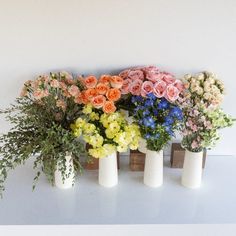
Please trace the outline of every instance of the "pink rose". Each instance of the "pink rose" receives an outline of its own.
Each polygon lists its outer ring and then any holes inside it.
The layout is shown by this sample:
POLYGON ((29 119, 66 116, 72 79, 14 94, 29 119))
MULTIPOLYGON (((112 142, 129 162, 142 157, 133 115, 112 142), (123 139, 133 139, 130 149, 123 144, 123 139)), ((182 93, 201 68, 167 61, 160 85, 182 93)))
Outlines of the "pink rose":
POLYGON ((171 84, 169 85, 168 85, 166 90, 166 94, 165 96, 168 101, 173 102, 177 100, 179 96, 179 92, 180 94, 179 90, 173 85, 171 84))
POLYGON ((160 79, 161 79, 160 74, 159 72, 153 71, 147 71, 146 74, 146 78, 151 81, 155 83, 156 82, 160 79))
POLYGON ((175 80, 174 85, 181 93, 185 88, 184 83, 180 80, 175 80))
POLYGON ((133 81, 138 80, 136 79, 143 80, 144 80, 144 75, 142 71, 140 70, 132 70, 134 71, 131 70, 128 74, 128 78, 129 78, 133 81))
POLYGON ((143 80, 137 79, 135 81, 134 80, 130 86, 130 91, 132 95, 140 95, 141 91, 141 87, 143 82, 141 81, 143 80))
POLYGON ((143 68, 143 71, 147 72, 158 73, 159 73, 159 69, 155 66, 147 66, 143 68))
POLYGON ((128 94, 129 92, 130 84, 131 86, 132 80, 131 79, 127 79, 123 81, 123 84, 121 90, 121 94, 128 94))
POLYGON ((78 96, 79 92, 80 92, 78 87, 74 85, 72 85, 69 89, 68 91, 71 96, 76 97, 78 96))
POLYGON ((127 78, 130 71, 128 68, 127 70, 125 70, 121 72, 120 72, 119 76, 124 79, 126 79, 127 78))
POLYGON ((165 96, 166 90, 166 83, 164 81, 160 80, 158 80, 154 85, 153 92, 156 97, 160 98, 165 96))
POLYGON ((166 82, 167 84, 171 84, 175 82, 176 80, 173 75, 170 74, 166 72, 163 72, 162 75, 162 80, 166 82))
POLYGON ((145 81, 142 85, 141 90, 141 94, 143 97, 147 97, 145 96, 153 91, 153 83, 150 81, 145 81))

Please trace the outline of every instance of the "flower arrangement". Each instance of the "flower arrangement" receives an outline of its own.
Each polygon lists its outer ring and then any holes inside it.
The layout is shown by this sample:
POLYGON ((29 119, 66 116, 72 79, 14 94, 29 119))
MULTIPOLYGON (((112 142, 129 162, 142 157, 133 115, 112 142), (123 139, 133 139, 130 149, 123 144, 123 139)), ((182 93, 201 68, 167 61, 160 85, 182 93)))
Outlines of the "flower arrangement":
POLYGON ((180 129, 180 124, 183 118, 181 110, 175 103, 183 89, 183 83, 179 80, 175 79, 174 76, 166 72, 161 71, 156 67, 151 66, 147 67, 139 67, 126 70, 120 73, 120 75, 124 80, 121 90, 122 94, 132 94, 129 103, 133 105, 132 114, 134 118, 139 124, 142 137, 147 140, 147 147, 149 150, 158 151, 162 150, 174 134, 175 130, 180 129))
POLYGON ((111 113, 115 112, 117 108, 116 108, 115 104, 121 97, 121 92, 120 90, 123 85, 123 80, 121 77, 117 76, 106 75, 102 75, 98 80, 95 76, 89 76, 81 79, 82 84, 84 85, 84 89, 81 93, 81 100, 83 104, 91 104, 94 108, 98 109, 102 109, 104 113, 111 113))
POLYGON ((232 126, 234 121, 231 117, 224 113, 220 106, 223 100, 223 96, 225 92, 223 83, 213 74, 209 72, 202 72, 195 75, 191 75, 189 74, 184 76, 183 81, 185 88, 186 88, 178 100, 178 102, 181 107, 183 111, 184 117, 184 124, 182 146, 188 150, 194 152, 199 152, 206 148, 210 148, 214 146, 216 142, 219 138, 218 130, 222 128, 232 126))
POLYGON ((58 165, 64 180, 69 176, 65 171, 65 154, 70 153, 76 170, 81 169, 80 161, 80 157, 84 152, 83 145, 74 136, 70 129, 70 125, 81 113, 83 105, 77 104, 78 98, 80 94, 79 88, 80 84, 79 80, 74 80, 72 76, 65 71, 60 73, 52 73, 49 75, 40 76, 35 80, 26 82, 22 90, 21 95, 11 107, 0 112, 6 115, 7 119, 13 127, 8 133, 0 136, 0 192, 4 191, 4 182, 9 171, 17 166, 25 163, 30 157, 34 158, 34 168, 37 172, 34 180, 35 182, 33 188, 41 173, 43 171, 51 183, 54 184, 54 171, 58 165))
POLYGON ((73 132, 76 137, 80 137, 82 135, 83 139, 92 147, 88 151, 90 155, 96 158, 102 158, 106 157, 116 151, 121 152, 126 152, 129 146, 132 149, 137 149, 140 136, 140 132, 138 126, 134 124, 130 124, 126 121, 125 116, 121 112, 105 113, 94 109, 91 104, 87 104, 83 110, 84 116, 77 119, 71 126, 73 132))

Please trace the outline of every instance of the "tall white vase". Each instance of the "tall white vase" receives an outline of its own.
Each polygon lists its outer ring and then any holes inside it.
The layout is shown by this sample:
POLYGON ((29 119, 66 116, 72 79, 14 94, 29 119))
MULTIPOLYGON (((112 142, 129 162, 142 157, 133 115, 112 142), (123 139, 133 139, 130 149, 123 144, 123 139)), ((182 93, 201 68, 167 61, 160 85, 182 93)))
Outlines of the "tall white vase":
POLYGON ((162 185, 163 183, 163 150, 159 151, 160 152, 155 151, 147 150, 146 155, 144 173, 144 184, 151 187, 158 187, 162 185))
POLYGON ((201 186, 202 172, 202 171, 203 152, 193 152, 186 150, 185 151, 185 156, 183 169, 182 178, 181 183, 182 181, 182 185, 188 188, 197 188, 201 186))
POLYGON ((118 184, 118 179, 117 160, 117 152, 113 152, 112 154, 104 158, 99 158, 99 174, 98 178, 99 184, 105 187, 112 187, 118 184))
POLYGON ((62 174, 59 170, 59 166, 57 166, 57 168, 55 172, 54 178, 55 182, 55 184, 58 188, 65 189, 71 188, 73 185, 75 176, 74 173, 74 169, 73 160, 71 156, 69 154, 65 156, 66 161, 65 166, 66 164, 66 169, 65 174, 68 175, 70 173, 69 177, 64 179, 64 182, 63 179, 62 174))
POLYGON ((141 153, 146 153, 147 151, 147 146, 146 148, 147 143, 145 139, 141 138, 140 138, 139 142, 138 151, 143 152, 141 153))

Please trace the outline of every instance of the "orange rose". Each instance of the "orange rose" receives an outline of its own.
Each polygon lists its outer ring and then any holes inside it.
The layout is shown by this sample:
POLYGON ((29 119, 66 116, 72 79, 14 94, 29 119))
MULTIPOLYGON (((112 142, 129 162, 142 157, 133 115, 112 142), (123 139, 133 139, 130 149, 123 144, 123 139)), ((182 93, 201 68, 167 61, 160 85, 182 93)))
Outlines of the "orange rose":
POLYGON ((98 94, 102 94, 102 95, 106 94, 109 89, 108 85, 107 85, 103 83, 98 83, 96 87, 96 90, 98 94))
POLYGON ((110 75, 103 75, 99 78, 99 82, 102 83, 109 85, 108 84, 110 83, 111 77, 110 75))
POLYGON ((108 100, 112 101, 116 101, 120 99, 121 95, 121 94, 120 90, 116 88, 111 88, 113 89, 109 89, 107 93, 106 94, 106 95, 108 99, 108 100))
POLYGON ((116 111, 116 108, 113 101, 107 101, 104 103, 103 110, 105 113, 112 113, 116 111))
POLYGON ((83 104, 88 104, 89 101, 86 95, 86 91, 82 91, 79 96, 79 98, 77 98, 79 102, 80 99, 83 104))
POLYGON ((112 87, 114 88, 118 88, 118 89, 122 87, 123 85, 123 79, 119 76, 113 76, 112 75, 111 80, 110 82, 112 87))
POLYGON ((94 97, 93 97, 91 101, 92 104, 95 108, 99 108, 103 107, 106 100, 106 98, 102 95, 98 95, 94 97))
POLYGON ((97 90, 95 88, 92 88, 85 90, 85 95, 88 100, 90 100, 97 95, 97 90))
POLYGON ((97 78, 94 76, 89 76, 85 78, 83 82, 84 82, 84 85, 88 88, 95 88, 95 87, 97 83, 97 78))

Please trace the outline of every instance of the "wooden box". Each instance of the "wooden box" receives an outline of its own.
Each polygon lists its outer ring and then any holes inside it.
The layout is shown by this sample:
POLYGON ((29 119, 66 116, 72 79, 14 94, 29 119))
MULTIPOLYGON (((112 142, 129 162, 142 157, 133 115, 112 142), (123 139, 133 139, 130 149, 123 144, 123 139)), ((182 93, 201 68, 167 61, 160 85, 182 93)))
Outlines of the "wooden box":
POLYGON ((146 155, 145 154, 140 152, 137 150, 130 150, 130 161, 129 166, 130 164, 130 169, 133 171, 144 171, 145 157, 146 155))
MULTIPOLYGON (((91 170, 97 170, 99 167, 99 159, 97 158, 91 157, 91 162, 88 163, 87 161, 84 165, 84 169, 91 170)), ((120 156, 118 152, 117 153, 117 166, 119 170, 120 168, 120 156)), ((86 147, 87 151, 89 149, 89 145, 87 144, 86 143, 86 147)))
MULTIPOLYGON (((185 153, 185 149, 182 148, 180 143, 172 143, 171 152, 171 158, 170 160, 172 169, 173 168, 183 168, 184 158, 185 153)), ((206 149, 203 154, 203 160, 202 167, 205 168, 206 156, 206 149)))

